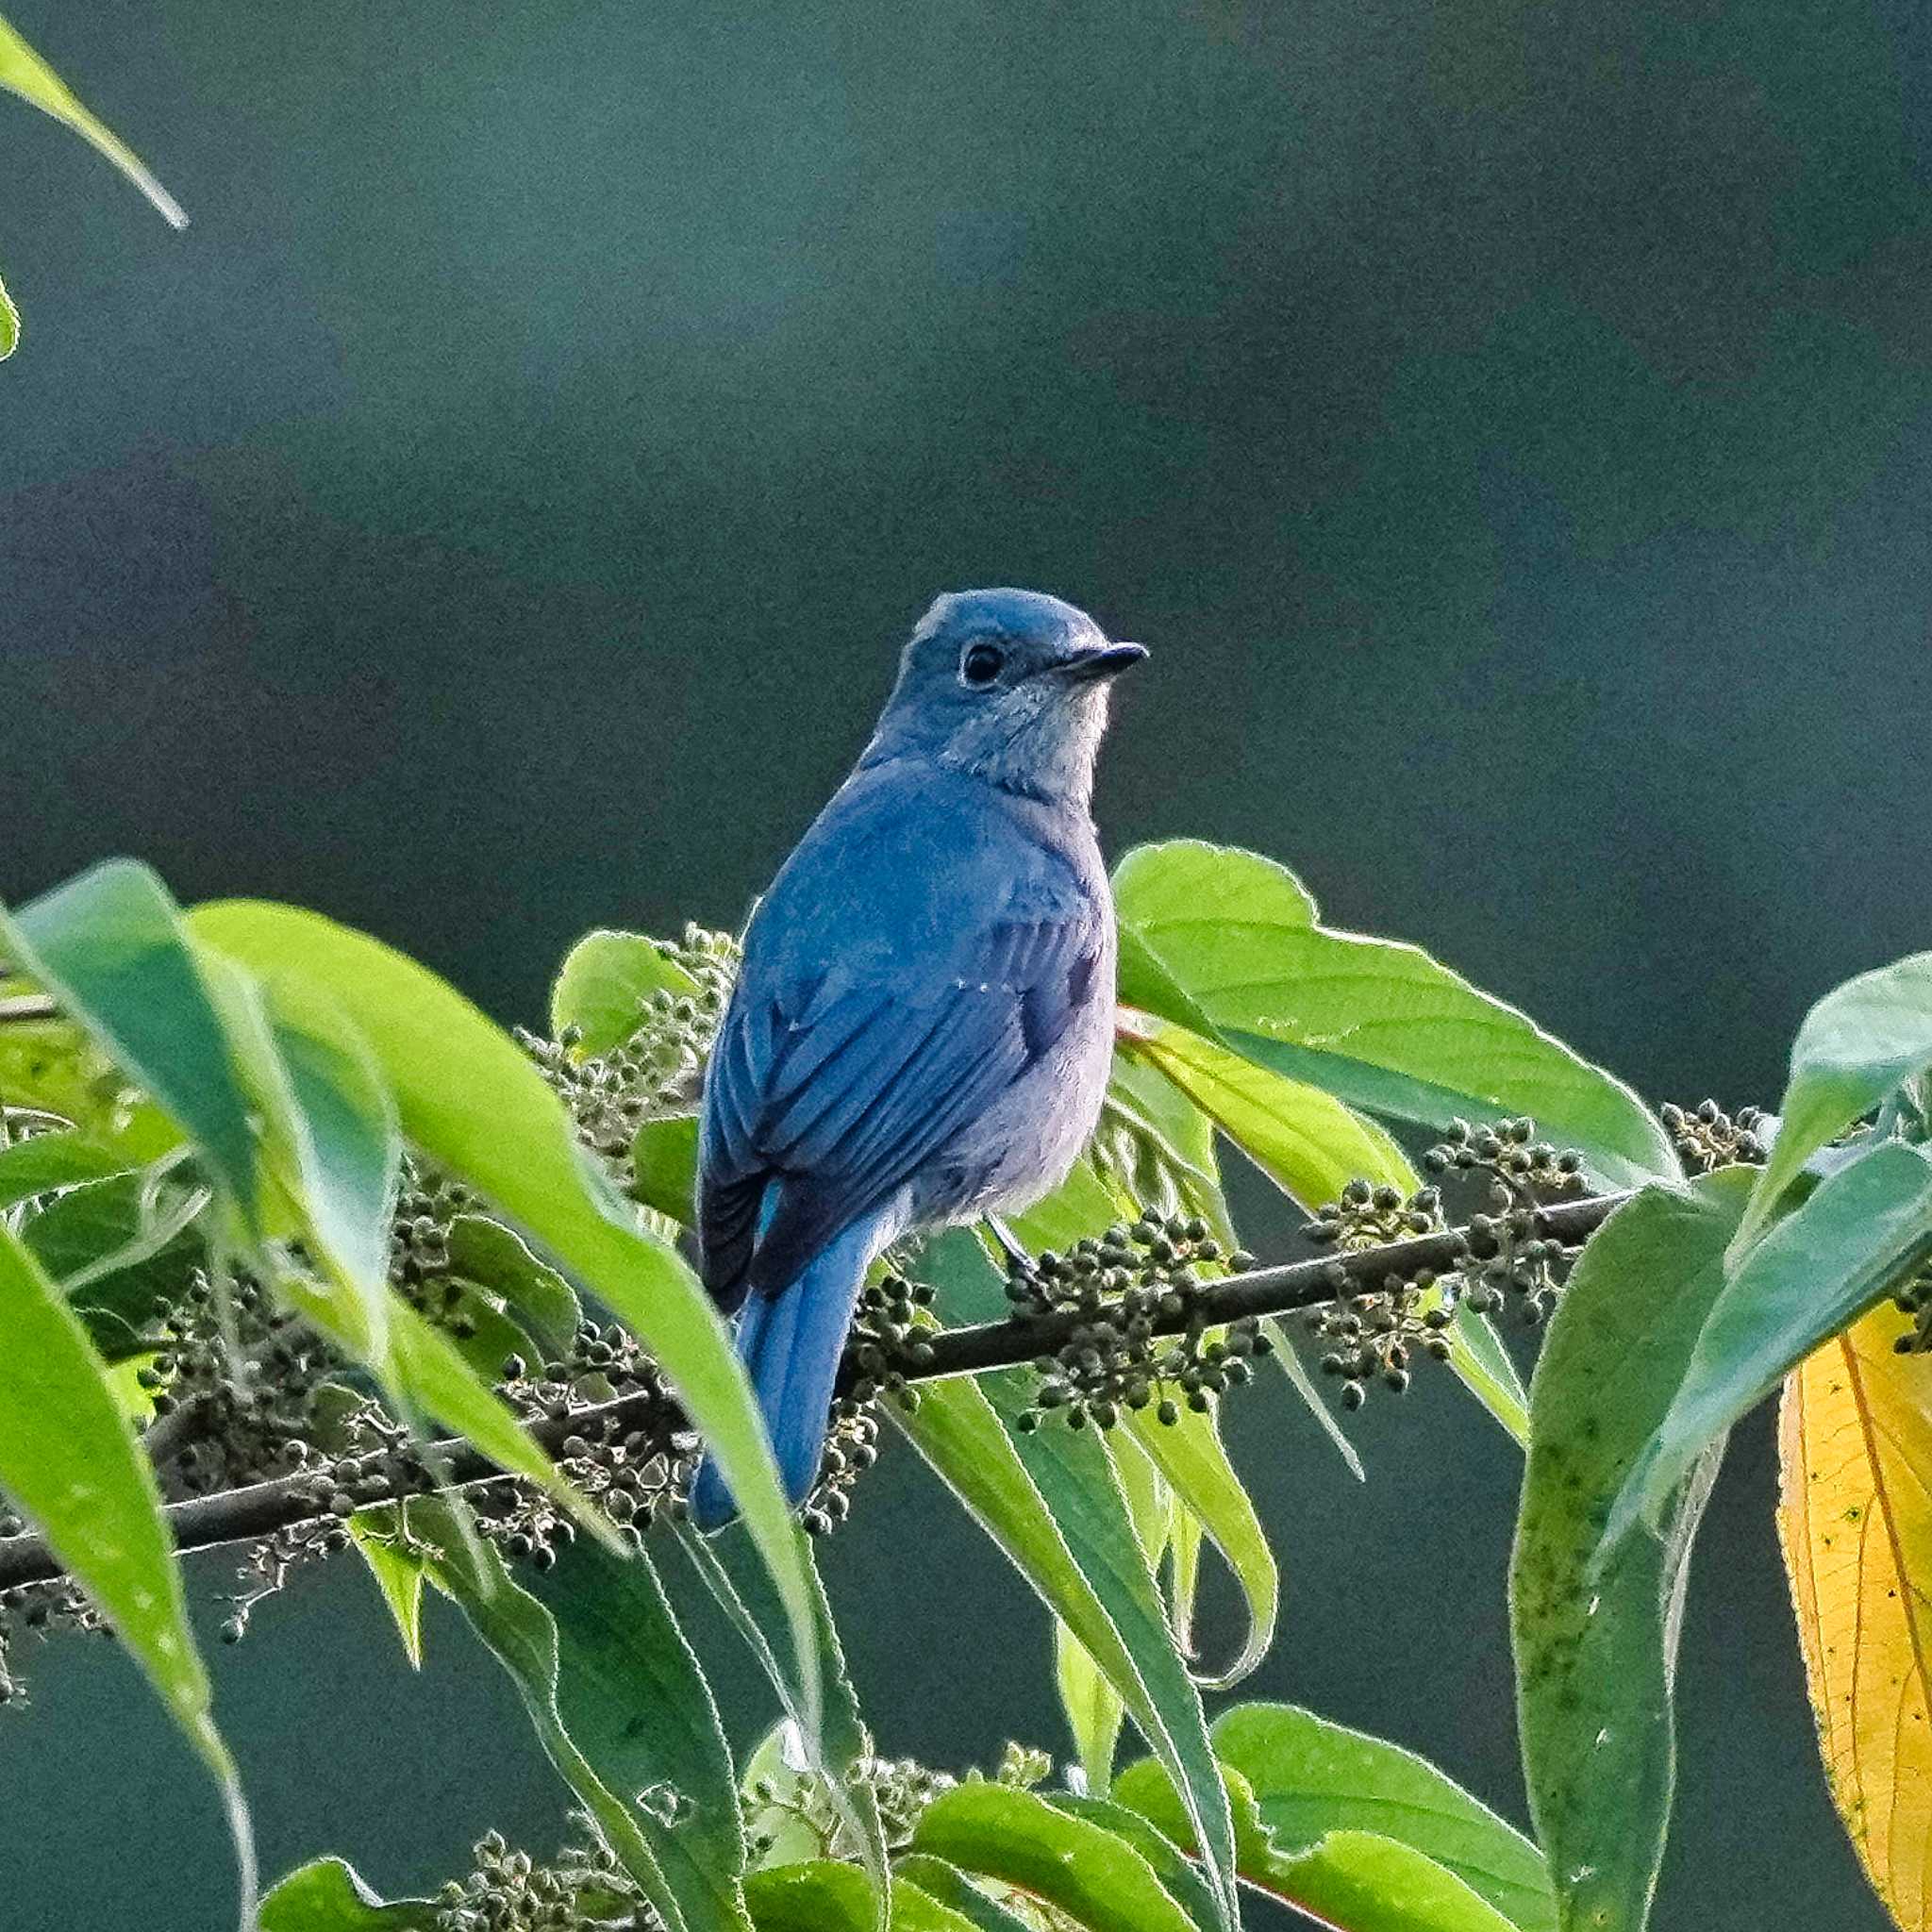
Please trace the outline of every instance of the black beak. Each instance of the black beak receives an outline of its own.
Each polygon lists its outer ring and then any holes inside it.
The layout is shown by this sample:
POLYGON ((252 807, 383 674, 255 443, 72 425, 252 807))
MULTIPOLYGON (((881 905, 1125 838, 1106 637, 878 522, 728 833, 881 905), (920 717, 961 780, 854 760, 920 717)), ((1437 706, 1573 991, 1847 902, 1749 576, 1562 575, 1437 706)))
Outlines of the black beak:
POLYGON ((1145 647, 1136 642, 1119 642, 1082 652, 1058 667, 1071 678, 1083 682, 1111 677, 1146 658, 1149 654, 1145 647))

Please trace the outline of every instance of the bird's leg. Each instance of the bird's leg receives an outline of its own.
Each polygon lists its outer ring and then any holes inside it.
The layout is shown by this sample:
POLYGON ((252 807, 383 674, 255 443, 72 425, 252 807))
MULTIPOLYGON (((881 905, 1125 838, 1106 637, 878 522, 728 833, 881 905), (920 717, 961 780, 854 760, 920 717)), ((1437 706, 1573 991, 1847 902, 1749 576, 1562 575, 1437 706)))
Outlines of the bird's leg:
POLYGON ((1044 1307, 1046 1301, 1045 1287, 1033 1257, 1011 1231, 998 1217, 989 1213, 982 1218, 1006 1257, 1008 1297, 1020 1309, 1035 1306, 1044 1307))
POLYGON ((1032 1268, 1032 1257, 1008 1226, 995 1215, 989 1213, 983 1217, 986 1225, 1008 1258, 1010 1271, 1030 1272, 1032 1268))

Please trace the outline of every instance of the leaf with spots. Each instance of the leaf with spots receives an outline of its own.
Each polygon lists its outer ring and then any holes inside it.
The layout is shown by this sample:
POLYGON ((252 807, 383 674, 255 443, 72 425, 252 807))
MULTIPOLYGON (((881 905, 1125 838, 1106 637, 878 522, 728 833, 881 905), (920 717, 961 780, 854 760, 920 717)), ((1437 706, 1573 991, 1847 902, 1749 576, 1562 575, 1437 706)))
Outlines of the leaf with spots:
POLYGON ((1824 1765, 1835 1801, 1872 1884, 1906 1932, 1932 1929, 1932 1356, 1897 1352, 1912 1324, 1890 1306, 1881 1306, 1811 1355, 1786 1380, 1780 1417, 1780 1534, 1824 1765))

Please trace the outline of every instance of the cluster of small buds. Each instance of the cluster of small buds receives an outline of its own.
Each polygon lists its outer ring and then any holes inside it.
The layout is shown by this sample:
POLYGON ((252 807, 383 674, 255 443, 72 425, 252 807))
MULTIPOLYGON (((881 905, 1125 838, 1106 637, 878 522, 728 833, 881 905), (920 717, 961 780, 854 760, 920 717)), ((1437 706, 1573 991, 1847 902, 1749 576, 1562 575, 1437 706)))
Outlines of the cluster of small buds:
POLYGON ((416 1310, 460 1341, 475 1335, 475 1324, 463 1308, 464 1290, 452 1274, 449 1241, 452 1224, 458 1215, 475 1211, 478 1204, 473 1192, 460 1183, 438 1175, 413 1158, 406 1158, 391 1236, 390 1280, 416 1310))
POLYGON ((202 1494, 289 1474, 305 1465, 318 1431, 317 1394, 341 1363, 335 1351, 286 1310, 274 1306, 263 1287, 248 1276, 234 1277, 219 1290, 207 1274, 196 1270, 180 1302, 142 1335, 155 1354, 136 1374, 141 1386, 151 1393, 157 1424, 189 1402, 194 1405, 193 1427, 165 1474, 186 1495, 202 1494))
MULTIPOLYGON (((1345 1409, 1359 1409, 1371 1387, 1378 1385, 1394 1393, 1406 1393, 1417 1354, 1446 1359, 1453 1314, 1443 1303, 1435 1273, 1425 1269, 1407 1274, 1391 1270, 1378 1288, 1348 1293, 1352 1278, 1338 1261, 1329 1264, 1339 1300, 1308 1309, 1303 1321, 1313 1339, 1328 1345, 1319 1359, 1323 1374, 1341 1378, 1341 1399, 1345 1409)), ((1346 1185, 1337 1202, 1323 1205, 1305 1232, 1314 1243, 1353 1254, 1446 1229, 1439 1191, 1430 1187, 1406 1198, 1395 1187, 1357 1178, 1346 1185)))
MULTIPOLYGON (((587 1321, 580 1325, 566 1357, 535 1366, 515 1356, 505 1361, 498 1391, 528 1424, 570 1426, 555 1452, 561 1473, 579 1491, 591 1497, 621 1530, 638 1539, 659 1515, 677 1513, 692 1459, 675 1445, 676 1409, 658 1371, 625 1329, 587 1321), (654 1412, 624 1421, 585 1411, 614 1397, 655 1394, 654 1412)), ((508 1479, 484 1486, 473 1493, 478 1525, 513 1560, 529 1560, 541 1571, 554 1567, 558 1548, 574 1540, 575 1528, 547 1493, 527 1483, 508 1479)))
MULTIPOLYGON (((751 1855, 760 1857, 775 1840, 780 1824, 802 1824, 829 1857, 858 1858, 861 1851, 821 1780, 811 1777, 763 1778, 756 1780, 744 1793, 751 1855)), ((949 1774, 933 1771, 909 1758, 894 1760, 868 1755, 858 1759, 846 1775, 853 1787, 869 1787, 876 1804, 887 1847, 894 1854, 908 1847, 925 1808, 959 1782, 949 1774)))
POLYGON ((1149 1215, 1130 1226, 1117 1224, 1098 1238, 1083 1239, 1064 1257, 1048 1251, 1029 1263, 1012 1262, 1006 1292, 1022 1317, 1078 1317, 1057 1351, 1035 1361, 1041 1379, 1032 1405, 1016 1419, 1022 1430, 1035 1429, 1048 1414, 1061 1414, 1071 1427, 1112 1427, 1124 1410, 1153 1409, 1160 1423, 1176 1424, 1183 1407, 1205 1413, 1216 1398, 1252 1376, 1252 1358, 1269 1354, 1271 1343, 1255 1320, 1237 1322, 1217 1334, 1195 1311, 1200 1268, 1239 1270, 1253 1264, 1244 1253, 1228 1254, 1199 1217, 1149 1215))
POLYGON ((647 1119, 690 1109, 695 1102, 704 1065, 735 980, 741 950, 732 936, 688 924, 679 941, 657 941, 658 952, 692 980, 688 993, 659 988, 640 1004, 637 1026, 623 1042, 602 1055, 580 1055, 581 1036, 572 1027, 554 1042, 519 1028, 516 1037, 570 1110, 582 1141, 605 1162, 621 1185, 631 1181, 631 1146, 639 1128, 647 1119))
POLYGON ((593 1831, 585 1846, 566 1848, 552 1864, 538 1864, 493 1831, 474 1846, 475 1868, 466 1879, 448 1882, 435 1900, 437 1932, 586 1932, 592 1925, 612 1927, 612 1932, 661 1932, 662 1921, 637 1892, 634 1883, 593 1831))
POLYGON ((1918 1270, 1894 1294, 1894 1304, 1898 1310, 1913 1319, 1913 1329, 1896 1338, 1893 1345, 1897 1354, 1932 1355, 1932 1265, 1918 1270))
POLYGON ((1442 1141, 1425 1151, 1423 1162, 1431 1173, 1489 1176, 1488 1195, 1494 1213, 1473 1213, 1467 1223, 1466 1257, 1459 1269, 1459 1300, 1475 1314, 1494 1314, 1512 1305, 1524 1324, 1537 1325, 1547 1317, 1560 1290, 1570 1251, 1543 1234, 1538 1210, 1541 1203, 1583 1190, 1581 1154, 1536 1140, 1534 1121, 1522 1117, 1479 1129, 1458 1120, 1442 1141))
MULTIPOLYGON (((0 1707, 24 1707, 27 1701, 25 1682, 14 1670, 16 1645, 28 1634, 41 1639, 58 1631, 77 1631, 111 1635, 109 1628, 81 1590, 66 1578, 18 1586, 0 1592, 0 1707)), ((0 1539, 25 1534, 27 1526, 22 1519, 0 1510, 0 1539)))
POLYGON ((1690 1110, 1666 1102, 1657 1112, 1671 1137, 1687 1175, 1696 1176, 1738 1163, 1762 1164, 1768 1151, 1757 1130, 1765 1118, 1764 1110, 1751 1106, 1740 1109, 1735 1117, 1724 1111, 1708 1097, 1690 1110))

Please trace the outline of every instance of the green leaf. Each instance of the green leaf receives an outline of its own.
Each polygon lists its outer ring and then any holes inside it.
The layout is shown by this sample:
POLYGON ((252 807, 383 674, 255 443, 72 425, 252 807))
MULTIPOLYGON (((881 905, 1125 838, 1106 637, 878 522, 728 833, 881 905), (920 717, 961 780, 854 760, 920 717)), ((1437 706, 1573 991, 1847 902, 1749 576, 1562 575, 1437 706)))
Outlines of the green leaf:
POLYGON ((751 1866, 754 1870, 808 1861, 825 1857, 830 1849, 824 1833, 803 1811, 810 1786, 818 1774, 806 1768, 793 1722, 787 1717, 772 1726, 744 1762, 739 1784, 751 1866))
POLYGON ((1152 1460, 1179 1504, 1191 1513, 1222 1557, 1242 1591, 1249 1617, 1246 1640, 1232 1662, 1222 1672, 1196 1676, 1206 1689, 1225 1689, 1241 1680, 1262 1660, 1272 1641, 1279 1607, 1279 1574, 1270 1544, 1248 1493, 1233 1468, 1220 1436, 1217 1412, 1200 1413, 1184 1408, 1176 1424, 1164 1425, 1151 1410, 1129 1411, 1126 1419, 1132 1435, 1152 1460))
MULTIPOLYGON (((879 1892, 864 1872, 849 1864, 821 1860, 762 1870, 746 1880, 746 1899, 757 1932, 871 1932, 881 1922, 879 1892)), ((974 1932, 973 1922, 941 1905, 910 1883, 893 1886, 890 1920, 891 1932, 974 1932)))
POLYGON ((1314 1845, 1336 1829, 1369 1830, 1409 1845, 1450 1871, 1524 1932, 1554 1932, 1555 1904, 1543 1857, 1535 1844, 1432 1765, 1412 1752, 1289 1706, 1253 1703, 1223 1713, 1211 1729, 1220 1761, 1244 1777, 1277 1847, 1291 1852, 1314 1845))
POLYGON ((633 1209, 589 1169, 560 1103, 516 1044, 438 976, 383 944, 310 912, 258 902, 232 901, 198 908, 190 918, 197 938, 263 974, 304 975, 334 996, 369 1042, 394 1094, 405 1134, 533 1235, 579 1282, 615 1310, 669 1376, 684 1408, 718 1459, 759 1553, 773 1573, 788 1620, 801 1716, 808 1742, 816 1750, 821 1720, 818 1620, 800 1532, 786 1503, 756 1405, 716 1308, 674 1252, 635 1226, 633 1209))
POLYGON ((64 1569, 83 1586, 148 1677, 221 1787, 241 1871, 244 1927, 254 1910, 256 1881, 251 1833, 234 1765, 211 1718, 211 1690, 189 1625, 182 1583, 153 1470, 106 1379, 105 1368, 60 1293, 15 1235, 0 1229, 0 1488, 38 1524, 64 1569))
POLYGON ((179 230, 189 223, 185 212, 128 146, 90 111, 9 24, 0 18, 0 85, 70 127, 106 157, 148 200, 171 225, 179 230))
POLYGON ((151 1223, 142 1210, 146 1174, 128 1173, 82 1183, 56 1196, 22 1228, 22 1239, 47 1273, 61 1284, 97 1341, 111 1355, 119 1355, 118 1337, 141 1329, 168 1305, 181 1300, 207 1252, 197 1228, 180 1224, 180 1213, 192 1206, 194 1195, 179 1187, 169 1187, 151 1223), (97 1316, 112 1318, 96 1329, 97 1316))
POLYGON ((1683 1379, 1659 1426, 1631 1468, 1603 1534, 1605 1551, 1633 1528, 1640 1514, 1656 1516, 1696 1459, 1821 1343, 1852 1324, 1932 1253, 1932 1152, 1890 1140, 1873 1146, 1847 1167, 1823 1180, 1807 1198, 1750 1248, 1709 1310, 1683 1379))
POLYGON ((1849 980, 1818 1002, 1807 1015, 1794 1041, 1776 1135, 1737 1236, 1733 1262, 1762 1231, 1786 1191, 1813 1154, 1915 1074, 1932 1065, 1932 952, 1917 954, 1849 980))
POLYGON ((1190 841, 1138 848, 1124 859, 1113 881, 1120 924, 1140 944, 1123 951, 1119 998, 1187 1027, 1206 1019, 1222 1043, 1291 1079, 1320 1087, 1357 1108, 1438 1128, 1458 1116, 1533 1115, 1548 1138, 1581 1149, 1596 1180, 1624 1187, 1678 1171, 1669 1139, 1632 1091, 1536 1026, 1523 1013, 1481 992, 1416 947, 1329 930, 1316 924, 1313 901, 1287 870, 1254 854, 1190 841))
POLYGON ((661 990, 684 996, 698 991, 696 982, 680 966, 658 952, 656 942, 642 934, 600 929, 582 938, 568 954, 552 987, 550 1009, 552 1037, 559 1040, 574 1026, 579 1035, 574 1050, 579 1058, 602 1056, 626 1041, 642 1024, 652 994, 661 990))
POLYGON ((632 1142, 633 1194, 639 1201, 680 1224, 689 1226, 693 1221, 698 1164, 698 1117, 693 1113, 647 1120, 641 1124, 632 1142))
POLYGON ((423 1657, 421 1608, 426 1564, 424 1552, 407 1541, 395 1504, 358 1512, 349 1522, 349 1532, 392 1617, 411 1669, 421 1670, 423 1657))
MULTIPOLYGON (((435 1545, 426 1574, 452 1599, 515 1683, 540 1741, 556 1769, 594 1820, 618 1861, 672 1932, 697 1932, 731 1920, 689 1921, 660 1862, 670 1830, 651 1807, 635 1804, 637 1786, 606 1782, 607 1771, 621 1776, 621 1770, 592 1759, 567 1726, 560 1704, 560 1645, 558 1629, 548 1608, 518 1585, 492 1546, 461 1535, 455 1516, 439 1498, 419 1499, 411 1506, 411 1528, 435 1545)), ((658 1720, 674 1718, 675 1712, 656 1712, 658 1720)))
POLYGON ((1674 1774, 1672 1695, 1675 1645, 1689 1549, 1717 1463, 1713 1450, 1685 1478, 1662 1538, 1627 1537, 1593 1569, 1601 1524, 1644 1445, 1661 1424, 1691 1361, 1700 1330, 1724 1285, 1724 1256, 1750 1191, 1747 1174, 1730 1168, 1682 1188, 1649 1187, 1615 1212, 1584 1248, 1552 1322, 1533 1380, 1531 1443, 1511 1564, 1510 1603, 1523 1746, 1531 1809, 1555 1880, 1563 1932, 1638 1932, 1645 1922, 1663 1847, 1674 1774))
POLYGON ((19 312, 4 284, 0 281, 0 360, 5 360, 14 353, 19 341, 21 327, 19 312))
POLYGON ((1127 1841, 1087 1819, 1070 1814, 1032 1792, 974 1780, 942 1794, 923 1812, 912 1836, 913 1849, 1022 1890, 1061 1910, 1091 1932, 1198 1932, 1187 1914, 1158 1880, 1150 1864, 1127 1841))
MULTIPOLYGON (((1512 1924, 1453 1872, 1409 1844, 1379 1834, 1346 1828, 1333 1829, 1311 1847, 1294 1850, 1277 1844, 1258 1810, 1254 1794, 1238 1770, 1224 1768, 1236 1831, 1240 1873, 1244 1881, 1339 1932, 1517 1932, 1512 1924)), ((1171 1783, 1155 1764, 1131 1766, 1120 1780, 1120 1794, 1184 1846, 1193 1845, 1171 1783)))
POLYGON ((1126 1009, 1118 1022, 1124 1052, 1145 1057, 1233 1141, 1274 1182, 1307 1210, 1338 1199, 1348 1181, 1358 1176, 1396 1186, 1407 1196, 1421 1185, 1405 1157, 1386 1131, 1320 1088, 1286 1076, 1197 1033, 1155 1015, 1126 1009))
POLYGON ((580 1541, 530 1588, 556 1622, 558 1664, 558 1703, 560 1717, 578 1747, 612 1789, 626 1795, 654 1791, 676 1793, 671 1827, 657 1834, 653 1850, 691 1928, 738 1928, 746 1924, 738 1883, 746 1862, 735 1773, 708 1688, 647 1556, 626 1562, 580 1541))
POLYGON ((563 1275, 540 1259, 514 1230, 482 1215, 462 1213, 452 1220, 447 1241, 452 1274, 500 1298, 525 1319, 532 1333, 556 1352, 561 1352, 573 1342, 583 1315, 577 1297, 563 1275))
POLYGON ((1099 1433, 1051 1424, 1024 1434, 1011 1425, 1027 1400, 1024 1381, 1010 1373, 926 1385, 915 1412, 893 1411, 893 1419, 1106 1674, 1152 1747, 1175 1774, 1200 1838, 1209 1848, 1208 1870, 1225 1926, 1239 1923, 1232 1889, 1233 1842, 1224 1792, 1209 1749, 1199 1696, 1181 1658, 1099 1433))
POLYGON ((955 1867, 931 1855, 914 1853, 902 1856, 895 1863, 895 1876, 917 1888, 924 1896, 957 1913, 974 1932, 1035 1932, 1034 1924, 1022 1921, 955 1867))
MULTIPOLYGON (((1196 1863, 1141 1812, 1112 1799, 1087 1797, 1058 1791, 1044 1791, 1041 1793, 1055 1808, 1097 1825, 1127 1843, 1148 1863, 1158 1880, 1201 1932, 1210 1932, 1216 1923, 1215 1901, 1196 1863)), ((1162 1781, 1171 1807, 1174 1804, 1173 1788, 1163 1775, 1162 1781)))
POLYGON ((716 1546, 687 1528, 680 1531, 679 1541, 705 1585, 759 1663, 787 1710, 803 1753, 873 1880, 877 1896, 881 1927, 893 1892, 883 1824, 874 1785, 856 1774, 862 1760, 871 1755, 872 1741, 863 1725, 816 1563, 807 1547, 808 1574, 812 1593, 818 1635, 819 1679, 825 1689, 822 1751, 812 1753, 797 1707, 794 1688, 765 1640, 762 1623, 746 1601, 716 1546))
POLYGON ((434 1902, 424 1900, 383 1903, 348 1863, 326 1857, 299 1868, 280 1880, 261 1902, 259 1932, 439 1932, 442 1920, 434 1902))
POLYGON ((225 1025, 208 991, 175 905, 152 871, 130 860, 107 861, 9 915, 0 911, 0 944, 51 991, 117 1065, 196 1141, 212 1177, 245 1221, 254 1224, 259 1192, 250 1100, 236 1068, 225 1025))
POLYGON ((42 1133, 0 1150, 0 1212, 50 1192, 128 1172, 128 1160, 76 1132, 42 1133))

